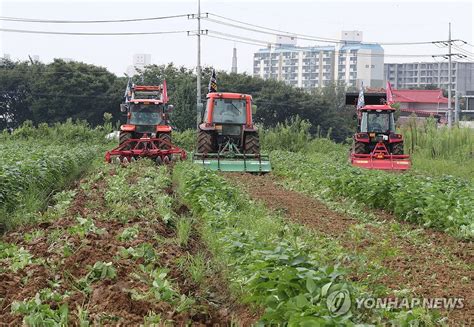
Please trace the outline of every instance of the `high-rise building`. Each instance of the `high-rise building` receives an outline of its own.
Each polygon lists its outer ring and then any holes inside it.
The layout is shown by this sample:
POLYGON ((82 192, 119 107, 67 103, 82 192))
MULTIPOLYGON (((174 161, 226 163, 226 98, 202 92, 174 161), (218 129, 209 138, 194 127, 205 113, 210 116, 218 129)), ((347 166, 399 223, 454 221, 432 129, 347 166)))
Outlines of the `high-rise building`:
POLYGON ((274 79, 286 82, 291 85, 309 90, 318 87, 322 87, 341 80, 348 86, 358 87, 363 82, 365 86, 376 88, 383 86, 384 79, 383 75, 384 49, 379 44, 367 44, 362 42, 362 31, 343 31, 341 37, 342 43, 338 46, 324 46, 300 47, 296 46, 297 38, 289 36, 277 36, 276 44, 260 50, 254 55, 253 75, 268 79, 274 79))
MULTIPOLYGON (((448 85, 448 62, 413 62, 409 63, 388 63, 384 65, 384 78, 391 83, 393 87, 398 89, 407 88, 414 88, 425 87, 429 85, 434 85, 439 88, 447 89, 448 85)), ((465 95, 469 91, 474 91, 474 62, 459 62, 453 61, 451 66, 452 70, 452 90, 456 90, 461 94, 465 95)))
POLYGON ((151 54, 134 54, 133 57, 133 65, 128 66, 127 69, 127 75, 132 76, 136 74, 137 74, 137 69, 143 70, 146 66, 151 65, 151 54))

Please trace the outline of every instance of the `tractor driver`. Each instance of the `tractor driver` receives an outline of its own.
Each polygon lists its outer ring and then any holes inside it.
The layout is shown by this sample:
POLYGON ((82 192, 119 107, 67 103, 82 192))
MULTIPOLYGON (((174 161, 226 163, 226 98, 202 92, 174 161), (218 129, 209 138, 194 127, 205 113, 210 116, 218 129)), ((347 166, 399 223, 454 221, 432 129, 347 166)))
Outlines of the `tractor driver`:
POLYGON ((378 113, 376 114, 370 114, 369 116, 368 125, 368 129, 369 131, 378 132, 386 132, 388 129, 389 123, 388 121, 389 115, 384 114, 384 116, 378 113))

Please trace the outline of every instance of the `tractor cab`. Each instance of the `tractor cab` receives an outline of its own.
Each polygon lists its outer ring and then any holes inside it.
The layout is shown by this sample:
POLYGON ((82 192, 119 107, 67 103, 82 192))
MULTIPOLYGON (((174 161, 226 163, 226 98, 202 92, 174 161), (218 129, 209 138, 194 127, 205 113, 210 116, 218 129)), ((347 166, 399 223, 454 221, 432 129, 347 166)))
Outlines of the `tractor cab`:
POLYGON ((395 131, 395 127, 394 110, 361 110, 360 128, 360 132, 371 133, 376 133, 389 134, 395 131))
POLYGON ((127 125, 135 126, 135 132, 142 133, 156 133, 156 126, 168 124, 168 118, 167 111, 164 104, 160 103, 155 103, 138 101, 134 101, 127 104, 127 108, 125 110, 127 113, 127 125))
POLYGON ((167 97, 165 88, 162 86, 151 86, 133 85, 128 94, 128 99, 125 103, 121 104, 121 111, 127 115, 127 121, 122 130, 127 131, 132 131, 139 134, 149 134, 161 132, 170 132, 169 121, 169 117, 168 113, 173 109, 173 105, 166 105, 167 97), (163 128, 166 126, 165 131, 163 128), (164 126, 160 128, 159 126, 164 126))

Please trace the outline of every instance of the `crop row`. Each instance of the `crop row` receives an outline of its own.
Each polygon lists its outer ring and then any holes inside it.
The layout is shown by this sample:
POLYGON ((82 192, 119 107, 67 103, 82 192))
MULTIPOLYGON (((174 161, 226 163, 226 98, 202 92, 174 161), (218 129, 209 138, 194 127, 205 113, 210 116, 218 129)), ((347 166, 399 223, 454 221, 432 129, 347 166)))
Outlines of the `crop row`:
POLYGON ((270 214, 265 207, 252 201, 236 188, 229 185, 223 178, 212 172, 202 170, 187 163, 180 163, 175 168, 173 174, 177 182, 179 194, 194 214, 202 218, 201 230, 203 237, 214 256, 214 261, 221 264, 233 289, 239 290, 240 297, 248 303, 252 303, 265 310, 261 319, 264 324, 287 323, 291 326, 298 325, 351 325, 362 322, 379 324, 383 322, 405 323, 417 319, 415 313, 379 311, 361 312, 354 308, 349 312, 338 313, 331 300, 335 297, 341 299, 346 294, 361 298, 370 295, 357 284, 348 282, 342 269, 337 264, 336 253, 327 253, 324 246, 318 245, 318 236, 299 225, 288 223, 276 214, 270 214))
MULTIPOLYGON (((55 196, 70 194, 68 201, 60 201, 47 209, 46 214, 40 217, 55 222, 45 229, 38 228, 27 233, 14 233, 14 243, 0 243, 0 273, 5 275, 32 276, 26 293, 24 283, 17 282, 15 292, 7 292, 4 306, 0 310, 0 318, 4 313, 5 324, 20 325, 19 318, 26 326, 83 326, 102 325, 106 322, 116 325, 171 325, 175 318, 189 320, 182 312, 188 312, 188 317, 206 309, 199 301, 184 291, 179 277, 177 263, 181 262, 183 268, 194 258, 184 262, 186 244, 190 236, 189 232, 183 236, 178 225, 192 221, 184 216, 178 216, 173 210, 173 197, 165 191, 171 186, 170 174, 165 167, 156 168, 155 164, 144 160, 120 169, 104 165, 84 179, 77 190, 59 192, 55 196), (64 207, 71 206, 73 195, 81 191, 81 198, 86 201, 80 213, 68 216, 64 207), (38 276, 33 274, 43 264, 47 273, 38 276), (175 240, 174 225, 176 225, 176 237, 180 240, 175 240), (172 257, 178 254, 183 257, 172 257)), ((179 321, 176 325, 186 325, 179 321)))
POLYGON ((298 181, 300 188, 304 191, 332 198, 341 197, 353 199, 370 207, 383 209, 393 213, 400 219, 447 232, 459 238, 472 239, 474 235, 474 186, 472 182, 450 176, 430 177, 411 174, 399 174, 376 171, 363 170, 351 167, 341 156, 340 152, 317 153, 306 154, 281 151, 273 151, 272 156, 272 162, 276 174, 298 181))
POLYGON ((8 227, 18 222, 18 215, 14 215, 15 212, 22 212, 33 211, 44 206, 44 202, 53 191, 61 188, 73 180, 89 166, 98 152, 98 147, 82 145, 73 147, 64 145, 43 145, 23 141, 11 142, 3 142, 0 152, 1 161, 0 166, 0 223, 8 227))

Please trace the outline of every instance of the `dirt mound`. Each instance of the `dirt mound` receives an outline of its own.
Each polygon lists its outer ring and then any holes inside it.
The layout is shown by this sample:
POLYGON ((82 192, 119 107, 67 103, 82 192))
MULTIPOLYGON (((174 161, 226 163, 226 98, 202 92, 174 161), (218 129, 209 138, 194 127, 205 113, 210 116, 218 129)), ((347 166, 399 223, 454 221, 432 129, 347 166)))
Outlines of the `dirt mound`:
MULTIPOLYGON (((76 195, 65 215, 56 220, 25 227, 4 235, 1 241, 22 247, 32 255, 33 261, 23 269, 16 272, 9 270, 8 265, 0 262, 0 324, 21 325, 22 317, 11 313, 11 303, 31 299, 41 290, 49 288, 63 295, 61 303, 66 303, 70 311, 70 323, 75 326, 79 324, 78 307, 87 311, 89 319, 94 325, 141 325, 147 316, 177 325, 229 325, 233 322, 240 321, 250 324, 256 321, 257 315, 250 312, 247 307, 237 304, 221 278, 220 283, 215 283, 217 277, 207 278, 200 284, 194 282, 186 272, 178 266, 180 261, 201 252, 208 253, 205 245, 201 242, 198 231, 194 227, 187 246, 178 246, 175 240, 177 233, 175 228, 155 216, 144 219, 136 217, 124 221, 108 218, 108 208, 104 197, 107 190, 107 178, 103 176, 92 183, 87 180, 80 181, 88 187, 78 187, 76 195), (149 292, 153 281, 149 276, 144 279, 135 276, 146 275, 141 269, 149 264, 143 256, 122 256, 120 251, 138 249, 144 245, 153 247, 155 269, 164 269, 168 271, 166 279, 170 281, 178 295, 173 301, 158 300, 149 292), (91 269, 97 262, 112 263, 115 277, 110 278, 90 278, 91 269), (177 310, 181 294, 191 299, 188 308, 177 310), (129 240, 120 237, 127 229, 135 229, 139 232, 129 240), (35 239, 25 238, 26 233, 37 233, 35 239), (82 226, 78 217, 88 220, 82 226)), ((190 215, 188 208, 177 202, 173 187, 168 186, 163 191, 174 199, 173 207, 176 214, 180 216, 190 215)), ((58 308, 60 303, 49 301, 52 308, 58 308)), ((133 176, 127 181, 134 184, 139 177, 133 176)), ((108 175, 112 176, 116 173, 111 170, 108 175)), ((143 204, 135 203, 136 208, 143 204)))

